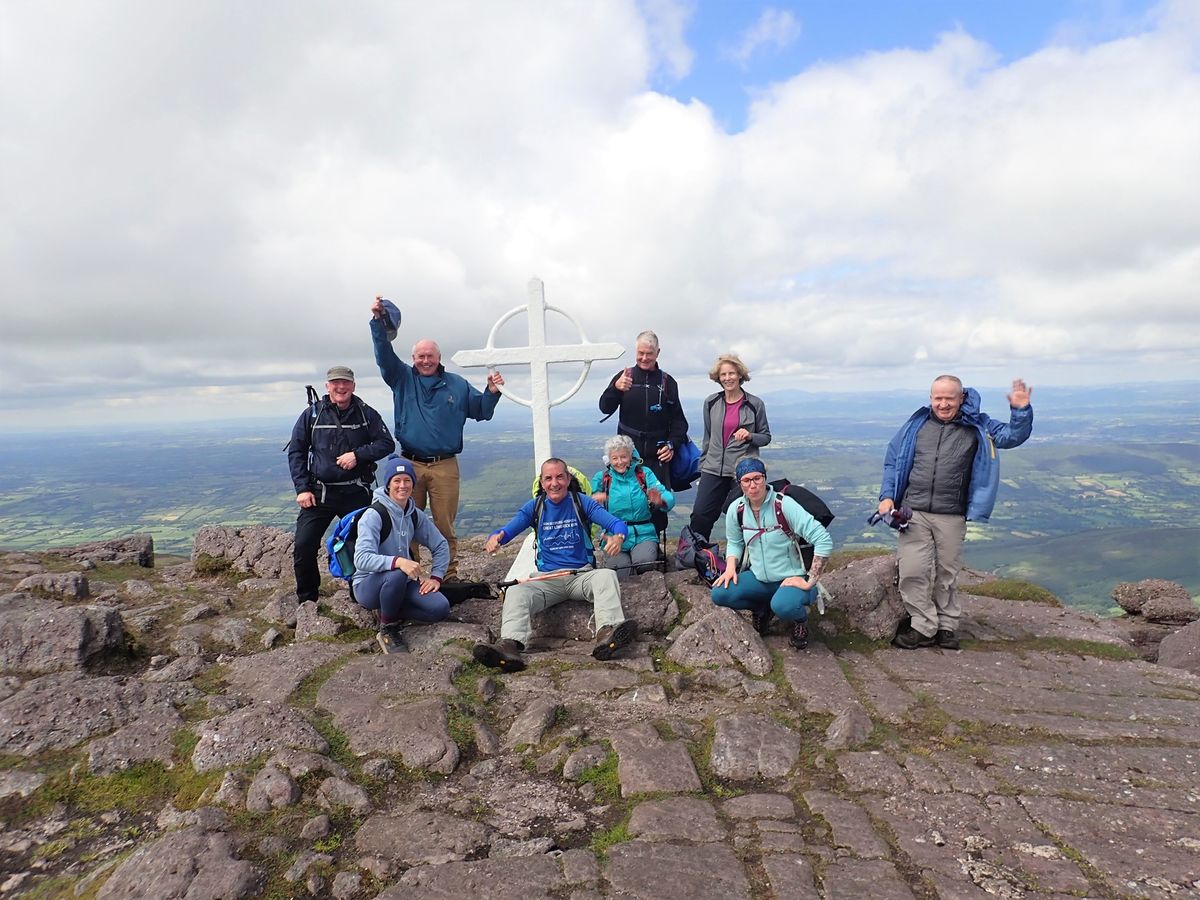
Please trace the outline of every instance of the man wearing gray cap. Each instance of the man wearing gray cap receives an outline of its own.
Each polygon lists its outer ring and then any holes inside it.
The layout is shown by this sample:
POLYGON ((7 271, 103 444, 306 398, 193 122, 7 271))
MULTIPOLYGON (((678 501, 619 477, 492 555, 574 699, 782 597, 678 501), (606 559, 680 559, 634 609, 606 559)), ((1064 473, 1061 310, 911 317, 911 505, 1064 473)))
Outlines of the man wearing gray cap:
POLYGON ((320 580, 317 559, 322 536, 333 519, 370 504, 376 462, 392 453, 395 444, 378 412, 354 395, 354 372, 346 366, 334 366, 327 371, 326 396, 310 404, 296 421, 288 447, 289 465, 299 511, 296 527, 293 557, 298 602, 317 601, 320 580))

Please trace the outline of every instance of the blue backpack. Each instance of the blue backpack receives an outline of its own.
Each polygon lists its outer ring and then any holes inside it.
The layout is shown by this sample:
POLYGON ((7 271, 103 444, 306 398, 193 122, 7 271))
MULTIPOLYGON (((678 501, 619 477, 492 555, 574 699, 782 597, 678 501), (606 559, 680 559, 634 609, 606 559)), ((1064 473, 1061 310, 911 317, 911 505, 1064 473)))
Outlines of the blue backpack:
MULTIPOLYGON (((374 509, 381 518, 379 540, 381 544, 392 532, 392 521, 388 509, 380 502, 376 501, 369 506, 357 509, 342 517, 326 542, 328 554, 330 574, 335 577, 349 580, 355 573, 354 556, 359 520, 366 509, 374 509)), ((415 506, 410 514, 414 532, 417 524, 417 512, 415 506)))

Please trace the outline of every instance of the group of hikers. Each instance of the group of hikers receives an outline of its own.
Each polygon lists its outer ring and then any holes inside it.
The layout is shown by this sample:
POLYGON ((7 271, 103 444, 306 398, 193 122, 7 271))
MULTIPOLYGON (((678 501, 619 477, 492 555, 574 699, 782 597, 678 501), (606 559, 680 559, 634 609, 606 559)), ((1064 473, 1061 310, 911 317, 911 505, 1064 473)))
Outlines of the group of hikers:
MULTIPOLYGON (((607 660, 637 637, 637 623, 623 615, 619 581, 661 565, 667 513, 675 506, 672 467, 698 448, 699 483, 685 535, 707 547, 713 526, 723 513, 727 541, 723 568, 711 580, 713 604, 751 612, 754 627, 765 636, 775 617, 789 623, 791 646, 802 650, 808 643, 807 616, 834 544, 827 530, 802 504, 769 481, 759 450, 772 441, 764 401, 744 389, 751 373, 735 354, 721 354, 708 375, 721 389, 702 402, 703 439, 692 448, 676 381, 658 366, 659 340, 651 330, 637 335, 635 365, 613 375, 598 401, 601 413, 618 415, 617 433, 604 443, 604 467, 590 479, 557 457, 541 463, 534 496, 485 541, 489 554, 532 529, 536 568, 505 590, 499 641, 475 645, 473 657, 486 666, 509 672, 522 670, 533 615, 568 599, 583 599, 594 607, 595 659, 607 660)), ((426 337, 414 343, 409 364, 392 349, 402 317, 394 303, 377 296, 371 307, 370 329, 376 362, 393 395, 394 431, 390 434, 380 415, 355 395, 355 373, 343 365, 328 369, 324 397, 314 396, 293 427, 287 455, 299 510, 295 532, 294 567, 298 602, 316 601, 320 580, 317 560, 322 538, 331 523, 356 512, 351 591, 356 602, 379 615, 378 643, 385 653, 404 651, 403 622, 437 622, 450 615, 449 589, 457 584, 455 527, 460 485, 459 462, 466 420, 491 420, 505 379, 491 371, 482 392, 443 367, 439 345, 426 337), (429 562, 419 561, 417 546, 427 547, 429 562)), ((968 520, 987 521, 999 486, 997 450, 1021 445, 1032 432, 1031 389, 1020 378, 1013 380, 1007 421, 983 414, 978 393, 950 374, 932 382, 929 404, 915 411, 887 445, 875 520, 897 529, 899 590, 909 618, 892 641, 896 647, 957 649, 960 608, 955 589, 968 520)))

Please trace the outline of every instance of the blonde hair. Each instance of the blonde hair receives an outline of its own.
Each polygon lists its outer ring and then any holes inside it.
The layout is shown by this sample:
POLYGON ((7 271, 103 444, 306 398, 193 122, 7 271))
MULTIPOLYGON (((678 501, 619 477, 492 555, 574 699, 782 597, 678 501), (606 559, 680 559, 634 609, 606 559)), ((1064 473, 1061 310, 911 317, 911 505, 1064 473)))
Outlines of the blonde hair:
POLYGON ((736 354, 729 353, 720 355, 709 372, 709 378, 720 385, 719 374, 720 368, 725 364, 730 364, 737 370, 741 382, 744 383, 752 379, 749 370, 736 354))

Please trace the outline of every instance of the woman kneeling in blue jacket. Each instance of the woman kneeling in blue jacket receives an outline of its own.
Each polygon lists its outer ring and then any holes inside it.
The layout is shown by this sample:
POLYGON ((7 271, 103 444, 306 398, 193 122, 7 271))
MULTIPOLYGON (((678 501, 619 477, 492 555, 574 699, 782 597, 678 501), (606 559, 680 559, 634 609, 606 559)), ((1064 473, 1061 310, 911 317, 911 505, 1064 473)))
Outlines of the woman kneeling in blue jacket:
POLYGON ((718 606, 752 610, 755 629, 764 636, 773 616, 792 621, 791 646, 802 650, 808 645, 807 608, 817 597, 817 580, 832 550, 832 540, 827 530, 789 496, 777 494, 766 482, 766 467, 759 458, 743 458, 737 465, 735 474, 745 497, 732 503, 726 514, 727 552, 726 570, 713 583, 712 600, 718 606), (776 517, 777 505, 792 533, 814 545, 814 555, 811 570, 806 568, 797 546, 776 517), (738 572, 744 557, 749 566, 738 572))
POLYGON ((416 478, 412 463, 403 457, 391 456, 381 464, 382 487, 374 489, 373 505, 360 515, 354 555, 355 572, 352 582, 352 596, 366 609, 379 610, 380 626, 377 639, 384 653, 402 652, 407 649, 401 633, 401 622, 407 619, 426 622, 442 621, 449 616, 450 602, 439 590, 449 562, 449 546, 428 515, 416 507, 410 498, 416 478), (411 559, 410 545, 415 542, 428 548, 433 555, 430 575, 422 576, 420 563, 411 559), (374 506, 377 502, 385 508, 391 521, 390 533, 381 542, 382 518, 374 506))

